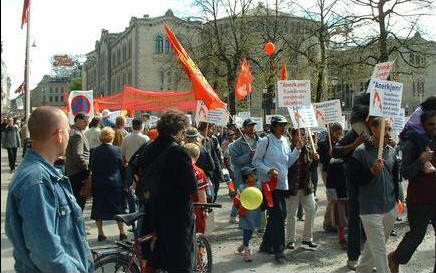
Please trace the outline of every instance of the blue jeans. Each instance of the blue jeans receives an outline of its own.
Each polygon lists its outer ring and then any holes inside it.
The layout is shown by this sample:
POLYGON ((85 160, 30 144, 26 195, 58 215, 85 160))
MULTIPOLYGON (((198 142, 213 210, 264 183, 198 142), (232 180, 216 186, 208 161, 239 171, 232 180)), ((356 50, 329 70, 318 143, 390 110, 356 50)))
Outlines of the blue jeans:
MULTIPOLYGON (((126 196, 129 209, 129 213, 133 213, 136 212, 136 206, 138 202, 137 197, 134 193, 127 189, 127 191, 126 196)), ((128 188, 133 185, 133 174, 132 170, 130 166, 129 165, 126 169, 126 184, 127 188, 128 188)))
POLYGON ((248 247, 249 245, 249 241, 251 240, 253 231, 252 230, 244 229, 243 232, 243 245, 244 247, 248 247))

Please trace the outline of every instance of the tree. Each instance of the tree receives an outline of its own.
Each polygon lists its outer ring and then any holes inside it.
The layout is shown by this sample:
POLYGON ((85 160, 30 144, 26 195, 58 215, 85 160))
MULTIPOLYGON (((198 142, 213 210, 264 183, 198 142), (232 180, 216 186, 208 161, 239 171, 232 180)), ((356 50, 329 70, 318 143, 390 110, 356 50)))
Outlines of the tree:
POLYGON ((73 91, 76 90, 82 90, 82 79, 81 77, 77 77, 72 79, 69 85, 69 90, 73 91))

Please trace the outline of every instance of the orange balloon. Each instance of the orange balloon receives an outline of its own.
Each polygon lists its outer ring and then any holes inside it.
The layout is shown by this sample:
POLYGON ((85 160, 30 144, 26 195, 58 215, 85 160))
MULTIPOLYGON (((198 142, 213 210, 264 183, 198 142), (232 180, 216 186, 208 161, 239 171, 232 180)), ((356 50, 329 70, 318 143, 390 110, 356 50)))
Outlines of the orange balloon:
POLYGON ((268 42, 265 46, 265 50, 267 55, 270 56, 274 54, 275 54, 276 49, 274 44, 272 42, 268 42))

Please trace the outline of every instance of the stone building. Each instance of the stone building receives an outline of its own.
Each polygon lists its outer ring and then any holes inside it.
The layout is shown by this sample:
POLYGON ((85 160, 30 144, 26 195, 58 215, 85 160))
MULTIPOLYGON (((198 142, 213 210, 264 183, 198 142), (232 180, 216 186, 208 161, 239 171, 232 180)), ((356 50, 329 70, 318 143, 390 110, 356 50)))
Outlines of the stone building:
POLYGON ((6 113, 8 111, 10 104, 10 96, 11 80, 7 72, 7 67, 5 63, 1 59, 1 108, 2 113, 6 113))
POLYGON ((69 86, 71 79, 70 77, 58 77, 45 75, 42 79, 32 91, 31 89, 31 107, 48 106, 63 106, 65 93, 69 92, 69 86))
POLYGON ((94 96, 106 96, 118 93, 127 85, 144 90, 153 90, 157 91, 164 90, 189 90, 191 87, 186 77, 173 68, 175 61, 170 43, 166 37, 164 26, 164 21, 168 24, 180 39, 190 41, 195 33, 195 27, 198 23, 183 20, 174 16, 172 11, 168 10, 163 16, 151 18, 147 15, 141 18, 132 17, 128 26, 122 33, 111 33, 107 30, 102 29, 100 40, 96 42, 94 50, 87 54, 87 59, 83 66, 82 73, 82 85, 84 90, 94 90, 94 96))

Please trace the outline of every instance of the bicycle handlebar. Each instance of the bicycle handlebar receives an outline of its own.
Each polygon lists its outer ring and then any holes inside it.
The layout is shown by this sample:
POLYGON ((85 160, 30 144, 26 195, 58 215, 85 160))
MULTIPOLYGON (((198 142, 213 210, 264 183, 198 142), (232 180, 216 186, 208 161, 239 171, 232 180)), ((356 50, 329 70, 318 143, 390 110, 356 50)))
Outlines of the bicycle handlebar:
POLYGON ((209 203, 193 203, 194 206, 200 206, 206 208, 222 208, 222 205, 221 204, 209 203))

